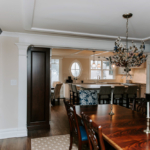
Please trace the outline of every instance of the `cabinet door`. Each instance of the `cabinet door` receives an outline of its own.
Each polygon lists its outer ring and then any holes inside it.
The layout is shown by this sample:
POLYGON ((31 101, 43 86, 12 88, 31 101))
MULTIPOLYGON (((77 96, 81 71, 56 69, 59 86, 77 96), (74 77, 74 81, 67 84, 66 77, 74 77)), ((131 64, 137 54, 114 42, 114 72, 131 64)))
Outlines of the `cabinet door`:
POLYGON ((44 48, 30 47, 28 50, 28 58, 27 63, 28 61, 27 70, 27 124, 28 130, 41 129, 49 128, 49 110, 50 84, 50 49, 48 48, 44 48))

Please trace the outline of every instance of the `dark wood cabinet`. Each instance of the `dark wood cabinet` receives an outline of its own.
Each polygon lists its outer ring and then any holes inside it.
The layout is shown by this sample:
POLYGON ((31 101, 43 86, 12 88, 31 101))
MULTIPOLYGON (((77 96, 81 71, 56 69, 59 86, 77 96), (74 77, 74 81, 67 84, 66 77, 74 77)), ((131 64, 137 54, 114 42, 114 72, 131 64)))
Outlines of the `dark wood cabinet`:
POLYGON ((43 129, 48 129, 50 128, 49 123, 49 108, 50 88, 50 50, 51 49, 47 48, 29 47, 28 49, 27 56, 28 54, 27 63, 27 124, 28 130, 43 129))

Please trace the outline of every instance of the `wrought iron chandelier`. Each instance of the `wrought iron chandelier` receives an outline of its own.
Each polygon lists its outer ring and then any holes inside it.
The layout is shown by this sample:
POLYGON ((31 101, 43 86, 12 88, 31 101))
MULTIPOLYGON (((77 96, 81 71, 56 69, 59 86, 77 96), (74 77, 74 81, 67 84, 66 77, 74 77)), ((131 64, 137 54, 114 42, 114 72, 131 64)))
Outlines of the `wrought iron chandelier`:
POLYGON ((123 16, 126 20, 127 18, 126 27, 126 43, 125 45, 121 43, 121 39, 119 36, 115 42, 114 52, 114 55, 107 58, 106 59, 110 61, 111 64, 116 66, 119 67, 125 67, 124 71, 126 72, 126 77, 130 76, 131 78, 131 74, 129 72, 132 70, 129 68, 133 67, 137 67, 141 66, 141 64, 145 62, 147 58, 147 55, 143 54, 143 53, 145 49, 145 44, 143 40, 139 51, 138 49, 132 40, 132 47, 131 45, 128 49, 128 19, 132 17, 133 15, 130 13, 127 14, 123 14, 123 16))

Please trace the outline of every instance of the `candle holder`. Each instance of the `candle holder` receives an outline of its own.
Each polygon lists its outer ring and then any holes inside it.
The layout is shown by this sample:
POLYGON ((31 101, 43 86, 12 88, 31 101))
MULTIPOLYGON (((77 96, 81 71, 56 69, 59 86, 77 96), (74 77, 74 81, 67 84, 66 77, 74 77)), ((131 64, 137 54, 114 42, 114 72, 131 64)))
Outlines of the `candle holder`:
POLYGON ((149 120, 150 118, 147 118, 147 129, 143 131, 148 134, 149 132, 150 134, 149 125, 149 120))
POLYGON ((111 112, 108 114, 112 116, 113 114, 114 116, 113 109, 113 104, 111 104, 111 112))

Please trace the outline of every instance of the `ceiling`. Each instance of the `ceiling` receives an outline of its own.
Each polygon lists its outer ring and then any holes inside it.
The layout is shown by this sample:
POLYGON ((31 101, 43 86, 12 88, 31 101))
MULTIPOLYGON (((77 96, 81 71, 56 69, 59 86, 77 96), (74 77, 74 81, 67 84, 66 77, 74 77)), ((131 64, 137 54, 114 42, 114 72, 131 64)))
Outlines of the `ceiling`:
MULTIPOLYGON (((62 57, 84 57, 82 58, 92 57, 93 55, 93 51, 91 50, 82 50, 68 49, 59 49, 53 48, 52 51, 52 56, 59 57, 57 56, 62 57)), ((113 52, 105 51, 95 51, 95 56, 97 57, 101 56, 99 57, 104 57, 108 56, 113 55, 113 52)))
POLYGON ((71 1, 65 0, 5 0, 1 0, 0 11, 0 26, 3 31, 20 32, 36 33, 40 33, 44 32, 45 34, 54 33, 58 33, 89 36, 102 36, 106 35, 107 36, 125 36, 126 28, 125 30, 126 20, 122 18, 122 14, 130 12, 133 13, 133 17, 129 21, 129 37, 138 38, 146 38, 150 36, 150 29, 149 31, 150 23, 150 18, 148 14, 150 14, 150 0, 140 0, 136 1, 126 0, 112 0, 114 1, 106 0, 69 0, 71 1))

